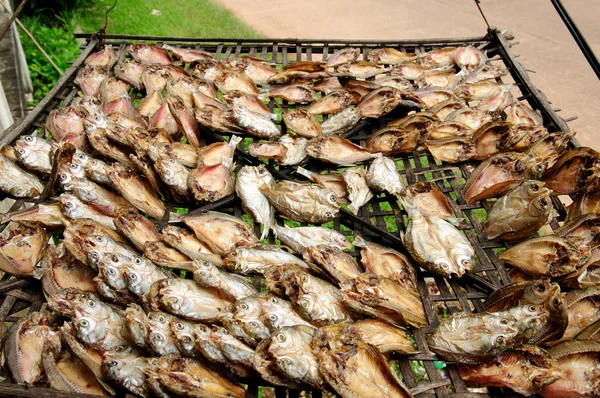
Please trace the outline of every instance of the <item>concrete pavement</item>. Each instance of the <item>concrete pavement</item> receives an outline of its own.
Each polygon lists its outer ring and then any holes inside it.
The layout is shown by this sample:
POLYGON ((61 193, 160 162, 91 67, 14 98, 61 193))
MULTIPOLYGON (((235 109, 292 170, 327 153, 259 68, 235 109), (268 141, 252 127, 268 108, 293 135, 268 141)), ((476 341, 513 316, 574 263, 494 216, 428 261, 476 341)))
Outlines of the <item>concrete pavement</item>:
MULTIPOLYGON (((473 0, 313 0, 291 1, 255 0, 216 0, 266 37, 354 39, 416 39, 420 38, 482 36, 487 28, 473 0)), ((597 128, 600 124, 600 83, 551 4, 548 0, 482 0, 481 5, 491 25, 512 31, 520 45, 513 47, 513 52, 521 55, 519 60, 526 68, 538 72, 530 74, 534 83, 556 107, 563 110, 558 114, 565 119, 574 115, 580 118, 569 123, 582 144, 600 150, 600 132, 597 128)), ((600 57, 600 0, 563 0, 563 4, 577 24, 595 53, 600 57)))

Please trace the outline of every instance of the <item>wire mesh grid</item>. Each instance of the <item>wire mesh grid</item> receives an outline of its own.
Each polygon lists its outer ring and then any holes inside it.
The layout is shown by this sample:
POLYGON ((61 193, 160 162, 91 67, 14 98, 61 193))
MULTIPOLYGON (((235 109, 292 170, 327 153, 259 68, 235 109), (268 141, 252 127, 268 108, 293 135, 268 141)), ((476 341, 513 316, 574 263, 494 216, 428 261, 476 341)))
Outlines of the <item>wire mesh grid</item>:
MULTIPOLYGON (((459 279, 446 279, 420 270, 418 286, 430 325, 420 329, 410 328, 419 353, 414 355, 395 355, 391 357, 408 388, 416 397, 463 397, 510 396, 510 392, 493 389, 474 391, 466 387, 455 364, 442 364, 428 348, 425 338, 439 323, 439 317, 456 312, 479 312, 484 310, 482 303, 493 290, 510 282, 507 270, 496 254, 505 247, 502 243, 488 241, 483 232, 483 220, 493 201, 484 201, 467 205, 461 191, 476 163, 469 162, 458 165, 446 164, 436 160, 426 151, 395 156, 396 165, 406 183, 432 180, 448 199, 454 213, 460 220, 459 226, 475 250, 477 261, 474 271, 459 279)), ((15 124, 0 136, 0 144, 9 144, 23 134, 41 134, 48 111, 69 103, 77 96, 78 88, 73 81, 85 58, 101 44, 112 45, 122 60, 127 44, 142 41, 198 49, 210 52, 218 60, 245 55, 265 59, 279 66, 301 60, 322 60, 341 47, 359 47, 363 58, 369 48, 385 46, 408 52, 423 53, 432 49, 470 44, 486 51, 490 62, 504 64, 521 93, 519 98, 541 113, 548 131, 567 130, 566 122, 557 116, 546 99, 532 84, 523 68, 510 52, 510 44, 499 31, 490 30, 485 37, 384 42, 379 41, 289 40, 186 39, 176 38, 108 36, 86 36, 88 41, 80 56, 49 94, 30 115, 15 124)), ((407 214, 392 194, 378 194, 356 214, 342 209, 334 221, 324 225, 350 237, 356 231, 367 239, 406 252, 400 238, 407 222, 407 214)), ((39 283, 35 280, 4 277, 0 281, 0 321, 7 325, 29 312, 41 309, 44 301, 39 283)), ((233 194, 216 202, 201 206, 189 206, 167 202, 168 211, 182 207, 193 211, 216 210, 242 217, 244 213, 239 199, 233 194)), ((381 119, 363 121, 343 136, 362 146, 371 133, 390 121, 407 114, 395 111, 381 119)), ((0 395, 41 396, 63 396, 58 392, 42 388, 26 390, 10 382, 10 377, 0 387, 0 395)), ((306 180, 294 172, 296 167, 284 167, 268 160, 268 167, 276 179, 306 180)), ((254 139, 246 137, 236 150, 236 166, 262 164, 261 160, 251 157, 244 148, 254 139)), ((556 213, 549 226, 555 230, 567 215, 560 199, 552 198, 556 213)), ((295 108, 296 104, 270 99, 269 107, 273 113, 295 108)), ((248 398, 265 394, 262 386, 271 387, 258 380, 248 386, 248 398)), ((313 171, 340 169, 311 159, 304 167, 313 171)), ((277 387, 270 393, 278 397, 297 397, 302 393, 277 387)), ((225 140, 225 136, 203 129, 207 143, 225 140)), ((17 199, 11 210, 19 209, 26 202, 43 202, 44 198, 31 200, 17 199)), ((253 280, 257 288, 263 287, 263 279, 256 275, 253 280)), ((303 396, 321 397, 323 393, 309 390, 303 396)), ((160 228, 167 223, 166 219, 154 220, 160 228)), ((260 236, 260 225, 254 224, 254 231, 260 236)), ((287 127, 278 121, 283 134, 287 127)), ((251 218, 245 215, 245 220, 252 223, 251 218)), ((4 338, 4 330, 0 330, 0 337, 4 338)), ((278 217, 277 222, 283 224, 284 220, 278 217)), ((353 253, 359 259, 359 251, 353 253)))

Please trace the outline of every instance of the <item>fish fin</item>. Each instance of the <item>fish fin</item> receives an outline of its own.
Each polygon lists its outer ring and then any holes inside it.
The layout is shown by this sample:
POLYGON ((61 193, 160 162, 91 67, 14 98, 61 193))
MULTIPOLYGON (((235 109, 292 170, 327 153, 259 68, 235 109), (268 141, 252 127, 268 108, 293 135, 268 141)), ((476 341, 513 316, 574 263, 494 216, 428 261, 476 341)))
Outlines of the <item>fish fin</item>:
POLYGON ((269 226, 263 225, 263 229, 260 238, 258 239, 262 241, 265 237, 266 239, 269 234, 269 232, 271 228, 269 226))

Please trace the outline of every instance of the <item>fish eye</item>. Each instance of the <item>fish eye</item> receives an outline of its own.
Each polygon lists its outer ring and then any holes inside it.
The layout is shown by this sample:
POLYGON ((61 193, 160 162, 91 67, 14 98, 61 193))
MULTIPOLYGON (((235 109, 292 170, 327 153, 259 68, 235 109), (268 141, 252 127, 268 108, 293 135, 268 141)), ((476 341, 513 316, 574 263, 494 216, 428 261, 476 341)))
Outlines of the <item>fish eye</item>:
POLYGON ((544 198, 543 197, 540 201, 540 204, 545 207, 546 206, 548 205, 547 200, 544 198))
POLYGON ((183 342, 187 344, 191 343, 191 338, 188 336, 183 336, 182 339, 183 342))
POLYGON ((532 305, 528 307, 529 311, 532 312, 536 312, 536 306, 532 305))
POLYGON ((277 338, 280 342, 284 342, 286 340, 286 336, 282 333, 278 333, 277 338))
POLYGON ((96 121, 100 121, 101 120, 100 116, 96 115, 94 117, 95 122, 96 121))
POLYGON ((182 330, 184 329, 184 325, 182 323, 178 322, 176 323, 176 327, 178 330, 182 330))
POLYGON ((108 366, 110 367, 114 367, 117 366, 118 363, 116 361, 112 360, 108 362, 108 366))
POLYGON ((100 243, 104 241, 103 237, 101 236, 96 236, 96 238, 95 238, 97 242, 101 242, 100 243))
POLYGON ((89 322, 88 321, 84 319, 85 320, 81 320, 80 322, 80 326, 84 327, 85 328, 89 326, 89 322))
POLYGON ((265 169, 263 167, 259 167, 258 172, 259 174, 263 174, 265 173, 265 169))
POLYGON ((100 261, 99 260, 100 256, 98 252, 93 252, 90 256, 94 262, 100 261))
POLYGON ((333 213, 329 211, 324 214, 326 218, 333 218, 333 213))
POLYGON ((307 282, 308 280, 309 279, 307 274, 303 274, 301 277, 301 281, 303 282, 307 282))
POLYGON ((545 289, 545 285, 542 283, 540 283, 536 285, 536 290, 538 290, 539 292, 543 292, 547 289, 545 289))
POLYGON ((258 322, 254 321, 251 321, 250 323, 254 328, 258 328, 259 326, 258 322))
POLYGON ((207 326, 205 325, 200 325, 197 327, 201 330, 199 331, 206 332, 207 332, 207 326))
POLYGON ((117 352, 123 352, 127 349, 122 345, 120 345, 116 347, 115 350, 117 352))
POLYGON ((23 138, 25 139, 24 140, 27 142, 33 142, 34 140, 32 136, 27 136, 23 138))
POLYGON ((504 342, 504 338, 502 336, 498 336, 496 339, 496 343, 501 344, 504 342))
POLYGON ((561 304, 561 300, 557 298, 556 297, 553 301, 553 305, 557 307, 561 304))
POLYGON ((116 275, 116 270, 112 268, 111 267, 108 271, 109 274, 112 275, 116 275))
POLYGON ((472 264, 470 259, 463 259, 461 262, 461 264, 465 267, 470 267, 471 265, 472 264))
POLYGON ((334 194, 332 194, 329 196, 329 200, 332 202, 336 202, 338 201, 338 197, 334 194))
POLYGON ((96 302, 92 300, 89 300, 88 302, 88 306, 94 308, 96 306, 96 302))
POLYGON ((131 273, 129 277, 131 280, 135 280, 137 279, 137 275, 135 273, 131 273))
POLYGON ((66 202, 65 205, 67 208, 73 208, 74 206, 75 205, 71 202, 66 202))
POLYGON ((171 173, 171 171, 169 169, 165 169, 164 171, 165 175, 170 175, 171 173))
POLYGON ((309 305, 308 301, 304 300, 300 303, 301 307, 302 307, 306 309, 308 309, 309 305))
POLYGON ((66 174, 64 173, 60 173, 59 176, 60 179, 63 180, 67 180, 68 178, 66 174))
POLYGON ((138 265, 142 264, 142 259, 138 257, 135 259, 135 264, 138 265))
POLYGON ((500 323, 504 325, 508 325, 509 322, 508 319, 504 318, 503 317, 500 321, 500 323))
POLYGON ((539 191, 539 185, 537 184, 533 184, 532 186, 532 190, 535 191, 539 191))
POLYGON ((21 155, 24 155, 26 151, 22 148, 19 148, 18 151, 21 155))
POLYGON ((269 316, 269 320, 273 322, 277 321, 277 316, 273 314, 272 314, 270 315, 269 316))
POLYGON ((74 163, 70 163, 69 166, 72 170, 76 170, 80 167, 78 165, 74 163))
POLYGON ((243 302, 240 306, 242 310, 248 310, 248 305, 244 303, 243 302))
POLYGON ((165 317, 161 315, 161 316, 158 317, 158 321, 161 323, 164 323, 166 321, 165 317))
POLYGON ((271 298, 271 302, 274 303, 278 303, 278 299, 276 297, 272 297, 274 298, 271 298))
POLYGON ((163 340, 163 336, 159 334, 158 334, 156 335, 155 336, 155 340, 161 341, 163 340))

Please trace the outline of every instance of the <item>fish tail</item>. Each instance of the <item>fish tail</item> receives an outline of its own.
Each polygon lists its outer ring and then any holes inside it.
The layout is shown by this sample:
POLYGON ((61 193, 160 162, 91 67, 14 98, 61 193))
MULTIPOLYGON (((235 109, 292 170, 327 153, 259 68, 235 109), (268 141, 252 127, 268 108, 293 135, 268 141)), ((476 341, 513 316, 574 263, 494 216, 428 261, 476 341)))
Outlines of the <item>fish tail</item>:
POLYGON ((171 212, 169 215, 168 223, 178 223, 182 222, 182 215, 180 214, 175 213, 171 212))
POLYGON ((300 166, 298 166, 296 170, 297 173, 311 179, 313 172, 310 171, 300 166))
POLYGON ((360 247, 366 247, 368 243, 358 232, 354 231, 353 233, 354 241, 354 245, 360 247))
POLYGON ((241 137, 236 135, 232 135, 229 142, 229 145, 235 147, 244 139, 241 137))

